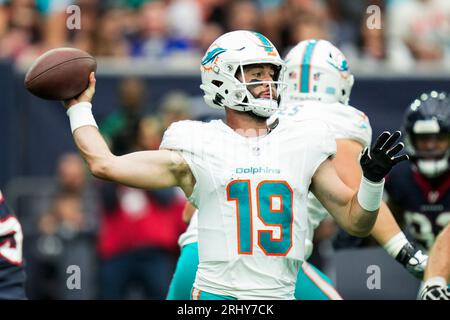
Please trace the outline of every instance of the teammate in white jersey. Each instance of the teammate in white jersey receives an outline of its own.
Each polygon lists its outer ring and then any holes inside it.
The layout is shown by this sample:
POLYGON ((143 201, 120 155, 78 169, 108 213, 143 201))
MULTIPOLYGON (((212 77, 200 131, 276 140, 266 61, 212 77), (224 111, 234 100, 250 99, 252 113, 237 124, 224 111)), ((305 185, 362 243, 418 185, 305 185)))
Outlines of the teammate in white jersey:
MULTIPOLYGON (((286 58, 287 70, 285 77, 288 87, 284 96, 282 108, 272 118, 287 118, 298 120, 320 120, 325 122, 331 130, 337 145, 337 155, 333 161, 340 177, 349 186, 357 190, 361 177, 361 170, 358 160, 363 148, 370 146, 372 131, 368 118, 364 113, 349 105, 349 99, 354 80, 345 57, 340 50, 327 41, 321 40, 305 40, 290 50, 286 58)), ((386 205, 383 203, 372 235, 397 260, 402 257, 401 262, 414 275, 421 278, 426 264, 426 256, 419 250, 413 248, 402 232, 386 205)), ((182 252, 168 295, 168 299, 184 299, 193 280, 198 262, 196 246, 197 238, 197 215, 194 214, 186 232, 180 236, 179 242, 182 252)), ((296 299, 340 299, 340 295, 330 285, 331 281, 317 269, 305 262, 298 276, 296 291, 296 299)), ((308 221, 310 225, 306 240, 306 259, 312 254, 314 231, 323 219, 329 214, 313 194, 308 194, 308 221)))
MULTIPOLYGON (((371 136, 371 128, 367 116, 362 112, 348 105, 350 95, 354 80, 345 57, 340 51, 329 42, 324 40, 306 40, 301 42, 288 53, 285 60, 287 66, 286 79, 288 86, 283 102, 283 106, 276 116, 300 120, 315 119, 322 119, 330 128, 337 144, 337 154, 333 161, 339 176, 350 187, 354 189, 358 188, 362 173, 359 163, 359 156, 363 148, 370 146, 371 136)), ((371 234, 387 251, 394 258, 415 276, 421 279, 426 266, 427 256, 413 246, 404 235, 386 204, 383 202, 380 209, 379 216, 371 234)), ((310 192, 308 206, 308 217, 312 227, 313 231, 328 214, 327 211, 310 192)), ((308 253, 312 252, 312 233, 307 239, 308 253)))
POLYGON ((164 135, 161 150, 138 152, 120 156, 113 155, 96 127, 90 105, 95 89, 95 76, 91 74, 89 88, 77 98, 65 102, 75 142, 94 176, 131 186, 150 189, 180 186, 188 198, 199 210, 198 224, 199 254, 200 261, 192 296, 197 299, 293 299, 298 270, 305 257, 305 238, 308 231, 306 208, 307 194, 311 190, 329 212, 333 214, 342 227, 354 236, 365 236, 369 234, 376 220, 383 189, 384 177, 396 163, 407 159, 407 155, 395 156, 404 146, 395 143, 401 132, 383 133, 370 151, 366 150, 361 157, 361 166, 364 174, 358 191, 350 190, 338 176, 330 159, 335 153, 335 141, 324 123, 308 120, 299 122, 279 121, 268 127, 267 120, 279 107, 279 93, 283 84, 280 80, 285 67, 275 48, 267 38, 258 33, 247 31, 234 31, 221 36, 209 48, 202 61, 202 87, 207 105, 225 109, 226 123, 219 120, 206 123, 183 121, 172 124, 164 135))

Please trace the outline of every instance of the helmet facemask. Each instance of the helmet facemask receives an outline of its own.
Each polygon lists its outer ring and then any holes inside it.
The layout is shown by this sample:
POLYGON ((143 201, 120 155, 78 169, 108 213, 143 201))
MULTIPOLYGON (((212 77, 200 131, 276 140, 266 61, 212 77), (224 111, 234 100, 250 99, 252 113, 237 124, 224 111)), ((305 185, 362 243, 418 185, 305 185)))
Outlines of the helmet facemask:
POLYGON ((414 155, 412 158, 418 169, 423 175, 429 178, 434 178, 440 176, 449 169, 450 145, 450 136, 447 134, 427 134, 425 135, 415 135, 411 142, 415 150, 414 155), (431 139, 442 142, 435 142, 442 145, 440 148, 429 148, 429 150, 422 150, 425 149, 418 144, 418 140, 429 140, 431 139))
POLYGON ((244 65, 240 64, 238 69, 235 75, 236 79, 241 83, 237 85, 239 92, 245 92, 244 98, 236 103, 238 110, 246 111, 250 111, 256 115, 264 118, 268 118, 278 110, 280 102, 280 94, 287 86, 281 81, 279 81, 282 67, 270 64, 270 71, 267 70, 268 64, 252 64, 244 65), (264 78, 268 78, 267 73, 269 73, 270 80, 264 80, 264 78), (257 75, 262 73, 262 77, 257 75))

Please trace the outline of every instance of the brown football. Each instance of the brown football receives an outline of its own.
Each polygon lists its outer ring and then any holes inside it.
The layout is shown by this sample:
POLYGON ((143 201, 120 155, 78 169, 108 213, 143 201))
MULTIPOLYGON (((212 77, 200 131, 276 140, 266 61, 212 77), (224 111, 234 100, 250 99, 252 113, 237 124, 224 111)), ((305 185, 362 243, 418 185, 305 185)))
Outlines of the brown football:
POLYGON ((81 50, 73 48, 56 48, 48 51, 36 59, 26 74, 24 82, 27 89, 33 94, 44 99, 51 100, 66 100, 77 96, 87 88, 89 83, 89 74, 96 71, 96 61, 91 55, 81 50))

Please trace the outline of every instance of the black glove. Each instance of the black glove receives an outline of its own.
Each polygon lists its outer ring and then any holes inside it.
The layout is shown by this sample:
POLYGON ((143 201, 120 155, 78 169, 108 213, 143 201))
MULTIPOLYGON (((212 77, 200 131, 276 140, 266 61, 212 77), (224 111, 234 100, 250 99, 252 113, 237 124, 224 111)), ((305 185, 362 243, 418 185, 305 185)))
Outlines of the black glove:
POLYGON ((422 251, 414 247, 411 243, 406 243, 402 248, 395 258, 398 262, 402 264, 408 271, 418 279, 422 279, 428 260, 428 256, 422 253, 422 251))
POLYGON ((401 135, 401 131, 397 131, 392 134, 390 132, 384 131, 378 138, 371 151, 367 147, 363 152, 360 161, 364 177, 373 182, 379 182, 388 174, 392 167, 402 161, 410 159, 406 154, 396 157, 394 156, 404 148, 404 144, 400 142, 394 146, 395 143, 401 135))

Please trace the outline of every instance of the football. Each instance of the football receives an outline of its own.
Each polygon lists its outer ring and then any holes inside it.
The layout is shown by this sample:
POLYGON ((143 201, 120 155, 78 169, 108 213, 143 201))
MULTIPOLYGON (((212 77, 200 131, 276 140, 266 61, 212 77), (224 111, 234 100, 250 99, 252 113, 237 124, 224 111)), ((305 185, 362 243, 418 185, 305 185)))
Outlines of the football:
POLYGON ((26 74, 24 82, 26 88, 34 95, 47 100, 66 100, 77 96, 87 88, 89 83, 89 74, 96 71, 96 61, 91 55, 81 50, 73 48, 56 48, 48 51, 39 57, 31 66, 26 74))

